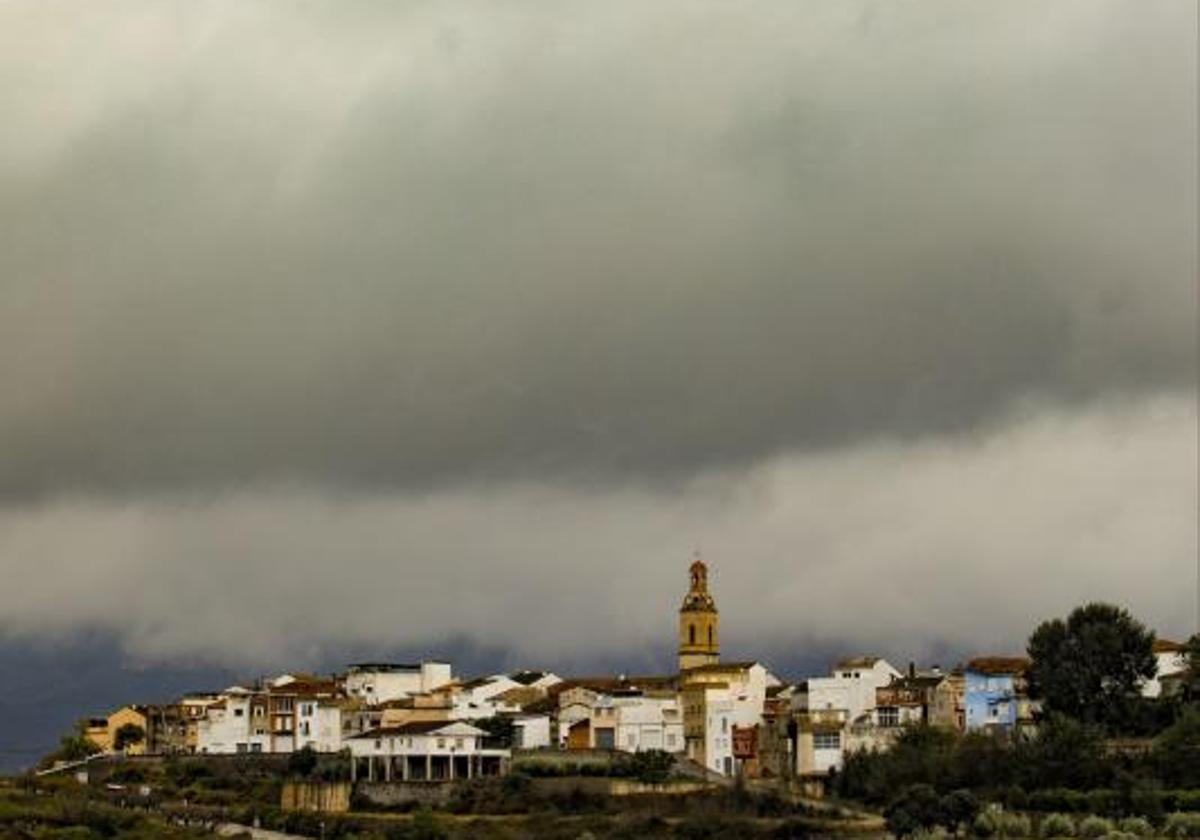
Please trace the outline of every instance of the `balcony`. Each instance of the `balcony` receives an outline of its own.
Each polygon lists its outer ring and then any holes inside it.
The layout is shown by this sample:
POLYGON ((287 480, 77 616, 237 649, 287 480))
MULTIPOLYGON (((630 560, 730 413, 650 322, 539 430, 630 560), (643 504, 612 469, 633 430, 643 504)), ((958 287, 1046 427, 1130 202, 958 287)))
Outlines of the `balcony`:
POLYGON ((815 709, 796 713, 797 721, 801 729, 809 730, 814 729, 841 729, 845 727, 848 721, 848 709, 815 709))

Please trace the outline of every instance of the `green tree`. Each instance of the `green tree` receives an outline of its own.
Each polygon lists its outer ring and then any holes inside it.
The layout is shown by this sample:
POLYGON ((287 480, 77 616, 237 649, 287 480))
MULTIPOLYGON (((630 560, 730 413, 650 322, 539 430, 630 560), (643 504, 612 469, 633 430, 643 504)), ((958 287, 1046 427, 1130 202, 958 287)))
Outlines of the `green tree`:
POLYGON ((515 733, 514 720, 509 716, 497 715, 492 717, 480 719, 472 722, 487 733, 488 739, 491 743, 503 748, 512 747, 515 733))
POLYGON ((131 723, 127 723, 119 727, 114 734, 113 749, 118 752, 125 750, 128 747, 143 743, 145 739, 145 731, 141 726, 131 723))
POLYGON ((1124 609, 1106 603, 1091 603, 1073 610, 1066 620, 1056 619, 1042 623, 1029 638, 1028 651, 1032 664, 1029 673, 1030 696, 1042 699, 1046 710, 1061 713, 1085 722, 1104 725, 1113 731, 1120 731, 1137 701, 1142 680, 1152 677, 1157 669, 1152 649, 1154 635, 1124 609))
POLYGON ((311 746, 306 746, 291 753, 288 758, 288 771, 290 775, 305 778, 311 776, 318 763, 318 756, 311 746))
POLYGON ((1178 721, 1157 739, 1154 752, 1154 760, 1159 777, 1169 786, 1184 788, 1200 788, 1200 708, 1191 707, 1184 709, 1178 721))
POLYGON ((1090 789, 1111 781, 1108 764, 1104 761, 1102 733, 1099 729, 1056 712, 1050 712, 1041 721, 1036 737, 1017 746, 1017 765, 1021 768, 1024 786, 1030 790, 1057 788, 1090 789))
POLYGON ((631 777, 641 782, 649 784, 660 784, 668 780, 674 765, 674 759, 670 754, 660 750, 648 750, 635 753, 629 758, 629 769, 631 777))
POLYGON ((1187 654, 1186 652, 1188 666, 1184 682, 1184 699, 1188 702, 1195 704, 1200 704, 1200 633, 1196 633, 1186 642, 1187 654))
POLYGON ((951 834, 957 835, 960 829, 971 825, 981 808, 981 804, 974 794, 967 790, 961 789, 950 792, 942 797, 938 806, 938 820, 951 834))
POLYGON ((90 740, 78 734, 71 734, 61 737, 60 742, 60 747, 52 756, 53 760, 74 761, 79 761, 101 752, 100 747, 90 740))
POLYGON ((930 829, 939 824, 942 818, 941 800, 933 786, 926 784, 918 784, 907 787, 885 808, 884 815, 888 830, 897 838, 906 837, 921 829, 930 829))

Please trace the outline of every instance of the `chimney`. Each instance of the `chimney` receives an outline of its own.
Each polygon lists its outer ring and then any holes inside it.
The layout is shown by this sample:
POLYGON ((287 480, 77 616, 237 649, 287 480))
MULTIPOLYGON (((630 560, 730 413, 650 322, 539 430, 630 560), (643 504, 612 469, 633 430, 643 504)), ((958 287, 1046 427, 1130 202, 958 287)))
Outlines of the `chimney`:
POLYGON ((914 662, 910 661, 908 669, 908 676, 911 678, 915 678, 916 674, 916 667, 914 662))

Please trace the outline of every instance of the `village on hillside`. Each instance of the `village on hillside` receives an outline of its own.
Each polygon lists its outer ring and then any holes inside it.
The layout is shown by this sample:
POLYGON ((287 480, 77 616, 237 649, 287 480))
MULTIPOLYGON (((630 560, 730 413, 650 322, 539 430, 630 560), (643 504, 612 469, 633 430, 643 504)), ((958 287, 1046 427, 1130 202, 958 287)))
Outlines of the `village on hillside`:
MULTIPOLYGON (((678 672, 669 675, 566 678, 542 671, 520 671, 463 680, 447 662, 351 664, 343 673, 327 677, 295 673, 207 692, 190 693, 170 704, 129 705, 85 721, 80 732, 101 756, 291 754, 302 750, 350 757, 350 779, 381 783, 442 782, 507 774, 515 752, 572 753, 661 751, 702 778, 785 779, 817 796, 855 751, 887 748, 909 725, 924 724, 957 733, 987 732, 1016 737, 1037 727, 1038 703, 1028 693, 1029 660, 1019 656, 979 655, 953 668, 894 664, 878 656, 855 656, 832 663, 828 674, 788 682, 757 661, 722 662, 719 652, 719 613, 709 586, 707 565, 697 557, 688 568, 688 587, 678 616, 678 672)), ((1176 697, 1188 668, 1185 645, 1158 638, 1153 645, 1156 673, 1140 685, 1143 698, 1176 697)), ((64 761, 43 771, 51 773, 77 766, 64 761)))

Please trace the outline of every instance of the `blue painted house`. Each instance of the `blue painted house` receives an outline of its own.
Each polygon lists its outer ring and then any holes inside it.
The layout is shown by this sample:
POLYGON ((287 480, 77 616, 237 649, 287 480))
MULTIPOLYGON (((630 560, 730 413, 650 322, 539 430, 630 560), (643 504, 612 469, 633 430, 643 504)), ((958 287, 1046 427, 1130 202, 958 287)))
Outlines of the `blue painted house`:
POLYGON ((1029 660, 1018 657, 982 657, 970 661, 963 667, 965 723, 966 731, 992 731, 1011 734, 1029 715, 1029 706, 1025 689, 1029 660))

